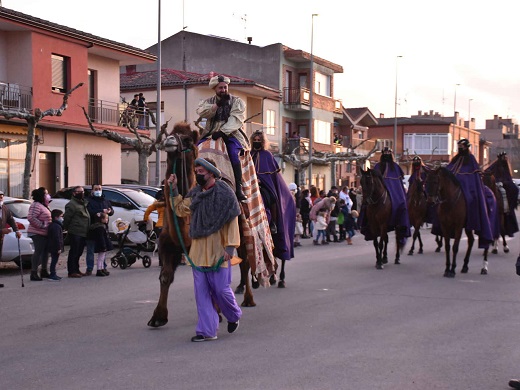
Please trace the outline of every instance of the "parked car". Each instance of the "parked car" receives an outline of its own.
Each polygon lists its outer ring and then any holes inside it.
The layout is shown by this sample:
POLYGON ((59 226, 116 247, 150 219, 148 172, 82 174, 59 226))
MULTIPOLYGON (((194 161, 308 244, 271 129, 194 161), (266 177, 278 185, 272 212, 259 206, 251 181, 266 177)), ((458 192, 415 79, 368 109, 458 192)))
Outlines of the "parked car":
POLYGON ((160 189, 159 187, 144 185, 138 184, 107 184, 102 186, 104 187, 104 186, 116 188, 125 188, 129 189, 140 190, 151 196, 155 198, 155 197, 157 193, 160 189))
POLYGON ((20 239, 20 251, 18 247, 18 240, 15 233, 12 232, 4 236, 4 239, 0 261, 3 262, 14 262, 20 267, 20 255, 24 267, 30 266, 31 258, 34 252, 34 245, 32 239, 27 236, 27 228, 29 225, 27 218, 29 208, 32 202, 28 200, 8 197, 4 197, 4 203, 11 212, 16 223, 19 231, 23 233, 20 239))
MULTIPOLYGON (((111 203, 115 212, 110 218, 110 222, 114 221, 119 218, 124 221, 130 222, 133 218, 136 221, 142 221, 144 217, 144 213, 149 205, 156 201, 153 197, 140 190, 103 186, 103 194, 111 203)), ((59 190, 52 198, 49 207, 51 209, 59 209, 65 212, 65 206, 71 199, 74 186, 59 190)), ((91 186, 83 186, 85 193, 85 197, 89 197, 91 190, 91 186)), ((154 223, 157 222, 158 215, 157 212, 152 212, 150 215, 154 223)), ((109 222, 109 232, 115 234, 113 224, 109 222)))

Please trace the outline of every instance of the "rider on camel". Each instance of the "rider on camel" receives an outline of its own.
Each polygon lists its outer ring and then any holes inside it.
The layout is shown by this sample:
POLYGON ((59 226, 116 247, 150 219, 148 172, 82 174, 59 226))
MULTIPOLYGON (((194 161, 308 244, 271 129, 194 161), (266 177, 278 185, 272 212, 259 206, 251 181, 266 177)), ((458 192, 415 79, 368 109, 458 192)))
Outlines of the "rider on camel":
POLYGON ((236 196, 239 201, 244 201, 247 199, 242 190, 242 167, 238 155, 242 155, 244 150, 249 150, 249 145, 248 140, 242 130, 243 122, 244 124, 246 106, 243 100, 237 96, 233 96, 228 93, 229 78, 224 76, 219 75, 211 78, 208 86, 215 91, 215 95, 205 100, 201 101, 196 111, 199 116, 207 119, 199 144, 203 142, 210 136, 214 141, 221 137, 226 145, 226 147, 232 167, 236 186, 236 196))
POLYGON ((479 236, 479 248, 486 248, 489 244, 493 242, 493 235, 486 204, 486 198, 479 165, 476 159, 471 153, 469 149, 471 145, 467 139, 462 139, 458 141, 458 152, 446 167, 449 171, 453 173, 459 182, 466 201, 467 215, 465 228, 472 230, 479 236))

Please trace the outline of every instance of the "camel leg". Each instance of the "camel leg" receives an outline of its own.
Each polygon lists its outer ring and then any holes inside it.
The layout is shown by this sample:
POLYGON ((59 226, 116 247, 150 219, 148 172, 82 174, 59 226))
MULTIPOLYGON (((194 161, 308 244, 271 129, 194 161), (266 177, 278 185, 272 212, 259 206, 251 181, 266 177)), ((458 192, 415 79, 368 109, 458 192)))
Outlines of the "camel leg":
POLYGON ((488 258, 487 260, 488 254, 488 248, 485 248, 484 251, 483 265, 481 271, 481 275, 487 275, 488 273, 488 258))
POLYGON ((254 302, 252 290, 249 281, 250 266, 247 261, 243 261, 240 263, 241 277, 244 277, 244 280, 241 279, 241 283, 244 282, 245 291, 244 292, 244 298, 241 306, 246 307, 253 307, 257 304, 254 302))
POLYGON ((387 248, 388 244, 388 236, 386 232, 383 232, 381 236, 379 245, 381 253, 382 253, 382 259, 381 257, 382 264, 387 264, 388 262, 387 248))
POLYGON ((377 238, 374 238, 373 240, 373 244, 375 249, 376 255, 376 269, 382 269, 384 268, 382 263, 381 254, 381 250, 380 245, 377 238))
POLYGON ((504 234, 502 234, 503 246, 504 253, 509 253, 509 251, 510 251, 506 241, 506 238, 504 234))
POLYGON ((466 254, 464 258, 464 261, 461 273, 467 273, 468 271, 468 266, 471 253, 472 247, 475 241, 473 233, 471 230, 466 230, 466 234, 468 238, 468 244, 466 254))
POLYGON ((436 235, 435 240, 437 244, 437 248, 435 250, 436 253, 439 253, 441 251, 442 247, 442 242, 443 238, 440 236, 436 235))
POLYGON ((419 230, 417 231, 418 235, 419 246, 419 250, 418 252, 419 254, 423 254, 423 243, 421 237, 420 231, 419 230))
POLYGON ((450 262, 451 250, 450 240, 449 236, 444 237, 444 238, 446 262, 445 267, 444 277, 450 277, 450 270, 451 260, 450 262))
POLYGON ((415 228, 412 241, 412 245, 408 253, 408 255, 413 255, 415 246, 415 244, 417 237, 417 231, 415 228))
POLYGON ((235 290, 235 294, 243 294, 248 280, 249 266, 249 264, 245 265, 244 261, 239 264, 240 274, 240 281, 235 290))
POLYGON ((493 245, 492 254, 498 254, 498 239, 496 240, 494 240, 493 245))
POLYGON ((160 286, 160 295, 158 303, 154 311, 152 316, 147 325, 151 327, 160 327, 165 325, 168 321, 168 307, 167 309, 169 289, 174 280, 174 274, 177 267, 180 264, 182 255, 182 248, 174 246, 168 236, 162 235, 159 244, 159 252, 163 265, 159 276, 160 286))
POLYGON ((398 265, 400 264, 400 242, 399 244, 400 238, 398 234, 397 233, 397 229, 400 227, 397 227, 396 230, 396 235, 395 233, 396 241, 396 255, 394 263, 398 265))

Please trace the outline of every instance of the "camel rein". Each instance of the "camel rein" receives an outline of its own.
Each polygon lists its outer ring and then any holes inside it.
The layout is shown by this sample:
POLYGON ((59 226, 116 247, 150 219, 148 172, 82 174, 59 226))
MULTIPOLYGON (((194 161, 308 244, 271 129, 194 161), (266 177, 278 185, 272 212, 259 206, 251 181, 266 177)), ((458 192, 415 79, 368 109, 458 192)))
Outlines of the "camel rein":
MULTIPOLYGON (((172 208, 174 219, 174 223, 177 235, 185 256, 190 264, 192 268, 200 272, 213 272, 218 270, 222 264, 224 260, 224 256, 220 257, 216 264, 211 267, 200 267, 194 264, 189 256, 181 233, 177 215, 174 208, 174 199, 172 186, 170 184, 169 188, 170 196, 170 201, 172 208)), ((182 175, 183 183, 185 183, 185 187, 187 187, 187 176, 185 160, 185 156, 186 155, 182 154, 183 165, 182 169, 182 175)), ((173 172, 176 172, 176 166, 178 158, 176 158, 173 165, 173 172)), ((183 153, 191 151, 191 149, 187 149, 182 151, 183 153)))

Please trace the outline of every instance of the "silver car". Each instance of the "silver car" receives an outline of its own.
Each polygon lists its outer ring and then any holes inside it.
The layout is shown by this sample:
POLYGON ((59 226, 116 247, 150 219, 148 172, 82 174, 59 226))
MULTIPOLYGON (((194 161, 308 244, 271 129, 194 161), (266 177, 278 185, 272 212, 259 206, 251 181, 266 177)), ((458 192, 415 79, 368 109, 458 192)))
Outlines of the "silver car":
POLYGON ((32 202, 28 200, 8 197, 4 197, 4 203, 8 209, 12 212, 15 221, 20 232, 22 232, 22 236, 19 241, 14 232, 5 235, 2 248, 2 252, 0 260, 2 262, 14 262, 20 267, 20 254, 23 265, 26 266, 30 264, 31 258, 34 252, 34 245, 32 239, 27 236, 27 229, 29 225, 27 218, 29 208, 32 202), (18 242, 20 245, 18 248, 18 242))

